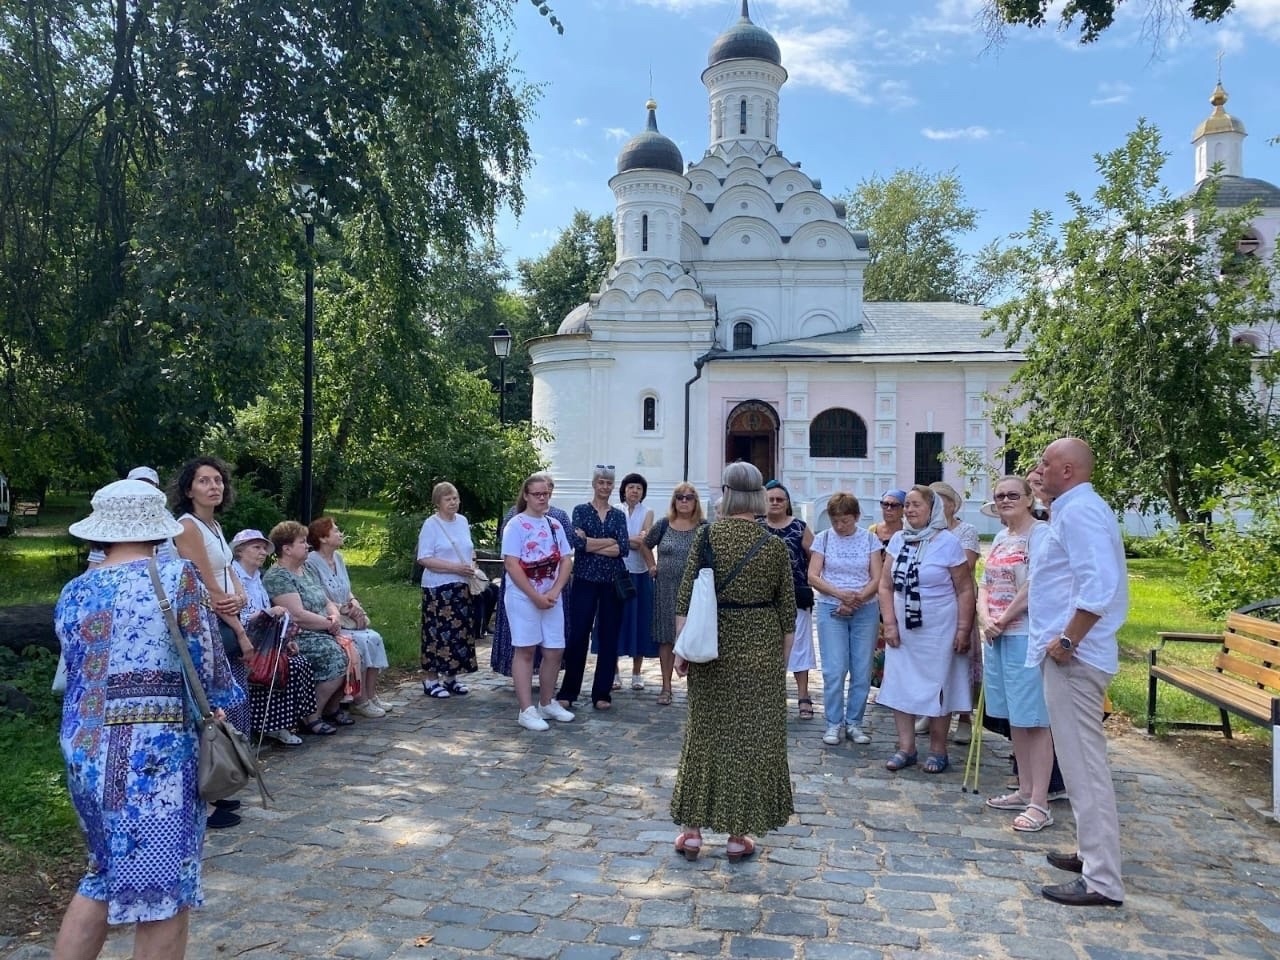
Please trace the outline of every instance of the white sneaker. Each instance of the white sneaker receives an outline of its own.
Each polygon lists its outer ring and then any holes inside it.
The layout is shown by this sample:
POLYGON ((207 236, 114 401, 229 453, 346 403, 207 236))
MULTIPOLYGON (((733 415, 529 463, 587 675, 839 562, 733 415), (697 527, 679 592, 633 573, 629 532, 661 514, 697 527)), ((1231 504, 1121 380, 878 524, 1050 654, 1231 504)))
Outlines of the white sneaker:
POLYGON ((827 726, 826 731, 823 736, 823 742, 828 745, 838 745, 840 741, 842 732, 842 727, 838 724, 832 724, 827 726))
POLYGON ((350 709, 354 713, 368 719, 377 719, 386 716, 386 711, 379 707, 371 700, 367 700, 362 702, 353 704, 350 709))
POLYGON ((518 722, 520 726, 532 731, 545 731, 549 729, 549 725, 542 718, 539 714, 539 710, 537 706, 531 706, 519 712, 518 717, 518 722))
POLYGON ((394 707, 385 701, 384 702, 378 694, 370 698, 370 702, 371 702, 386 713, 390 713, 394 707))
POLYGON ((856 724, 849 724, 846 733, 849 740, 857 744, 869 744, 872 738, 867 734, 856 724))
POLYGON ((301 738, 287 729, 278 729, 266 732, 266 736, 275 740, 284 745, 293 746, 299 745, 303 742, 301 738))
POLYGON ((972 729, 971 722, 967 721, 959 721, 954 732, 951 735, 950 739, 953 744, 962 745, 966 745, 971 742, 972 734, 972 729))
POLYGON ((921 716, 916 720, 914 728, 917 735, 924 735, 929 733, 931 718, 926 716, 921 716))
POLYGON ((545 720, 549 719, 553 719, 560 722, 569 722, 575 720, 575 714, 565 708, 557 700, 553 700, 549 703, 544 705, 539 705, 538 710, 540 717, 545 720))

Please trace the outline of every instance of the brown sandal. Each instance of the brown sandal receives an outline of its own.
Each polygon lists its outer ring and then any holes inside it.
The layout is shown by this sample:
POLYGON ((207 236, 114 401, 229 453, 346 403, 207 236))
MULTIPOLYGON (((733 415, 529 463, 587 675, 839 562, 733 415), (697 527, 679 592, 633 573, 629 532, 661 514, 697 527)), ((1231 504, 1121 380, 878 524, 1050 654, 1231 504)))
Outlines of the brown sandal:
POLYGON ((806 697, 798 699, 798 715, 800 719, 805 720, 814 719, 813 699, 806 697))
POLYGON ((671 705, 673 701, 672 691, 668 689, 660 692, 656 699, 657 705, 667 706, 671 705))

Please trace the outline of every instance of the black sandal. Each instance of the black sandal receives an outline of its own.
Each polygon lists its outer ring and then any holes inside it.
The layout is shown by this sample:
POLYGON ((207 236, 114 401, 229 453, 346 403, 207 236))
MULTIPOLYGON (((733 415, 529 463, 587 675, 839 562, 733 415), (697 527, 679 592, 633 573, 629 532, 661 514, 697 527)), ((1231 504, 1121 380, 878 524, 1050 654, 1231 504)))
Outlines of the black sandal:
POLYGON ((438 681, 431 681, 423 680, 422 682, 424 695, 432 698, 441 699, 445 699, 449 698, 451 694, 444 684, 438 681))
POLYGON ((346 711, 341 709, 331 714, 322 714, 322 717, 325 722, 336 727, 349 726, 354 725, 355 721, 348 715, 346 711))
POLYGON ((456 696, 464 696, 469 693, 469 689, 455 677, 443 680, 443 688, 450 694, 456 696))
POLYGON ((814 719, 814 704, 811 698, 806 697, 798 699, 798 715, 800 719, 814 719))
POLYGON ((301 732, 311 735, 321 735, 326 736, 336 734, 337 728, 328 723, 322 719, 318 719, 310 722, 302 721, 299 726, 301 732))

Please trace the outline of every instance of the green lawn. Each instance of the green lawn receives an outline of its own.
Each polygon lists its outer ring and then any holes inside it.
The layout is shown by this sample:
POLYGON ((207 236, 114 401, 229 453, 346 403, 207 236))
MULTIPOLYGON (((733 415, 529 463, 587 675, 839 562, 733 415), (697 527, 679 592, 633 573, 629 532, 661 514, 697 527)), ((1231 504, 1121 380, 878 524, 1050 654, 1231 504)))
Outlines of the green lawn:
MULTIPOLYGON (((1222 623, 1199 615, 1180 593, 1183 565, 1178 560, 1162 559, 1129 559, 1130 609, 1127 622, 1120 632, 1120 670, 1111 685, 1110 694, 1114 707, 1129 716, 1136 725, 1144 727, 1147 702, 1148 650, 1159 645, 1158 631, 1207 632, 1221 631, 1222 623)), ((1162 683, 1159 690, 1159 717, 1168 720, 1197 721, 1217 721, 1219 712, 1202 701, 1162 683)), ((1217 650, 1217 645, 1177 643, 1165 648, 1160 655, 1163 661, 1209 664, 1217 650)), ((1242 734, 1265 737, 1265 732, 1238 720, 1242 734)))

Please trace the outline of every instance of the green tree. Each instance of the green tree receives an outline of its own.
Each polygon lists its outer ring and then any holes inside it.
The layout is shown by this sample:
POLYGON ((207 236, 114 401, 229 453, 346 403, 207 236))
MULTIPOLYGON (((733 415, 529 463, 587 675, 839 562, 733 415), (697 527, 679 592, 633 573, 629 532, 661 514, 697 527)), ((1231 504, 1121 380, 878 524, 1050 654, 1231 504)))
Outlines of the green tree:
POLYGON ((1213 187, 1177 198, 1159 185, 1165 159, 1157 129, 1141 121, 1121 148, 1095 158, 1101 181, 1089 201, 1073 193, 1066 197, 1073 215, 1058 230, 1049 214, 1036 211, 1015 252, 1017 296, 989 314, 1009 346, 1023 349, 1026 359, 1012 377, 1009 393, 995 403, 994 425, 1008 432, 1013 449, 1036 452, 1056 436, 1075 435, 1090 441, 1098 457, 1095 486, 1118 509, 1133 505, 1142 510, 1167 509, 1181 524, 1189 521, 1218 490, 1215 467, 1236 451, 1256 444, 1276 426, 1260 403, 1257 377, 1274 384, 1275 369, 1268 364, 1257 370, 1250 350, 1232 343, 1232 329, 1263 323, 1275 315, 1271 297, 1274 274, 1267 263, 1235 252, 1254 209, 1218 210, 1213 187))
POLYGON ((597 292, 615 259, 615 239, 612 215, 604 215, 594 218, 582 210, 575 210, 570 224, 562 230, 554 244, 540 258, 519 260, 517 268, 522 288, 527 297, 536 335, 554 333, 568 313, 597 292))
POLYGON ((329 201, 320 230, 337 233, 351 223, 381 232, 382 277, 407 286, 418 301, 438 259, 488 231, 499 206, 518 208, 530 156, 524 125, 534 93, 520 83, 502 42, 514 0, 441 3, 429 0, 373 0, 354 7, 339 0, 198 0, 194 3, 65 0, 0 5, 0 269, 0 382, 6 391, 0 462, 43 463, 35 448, 55 434, 74 457, 68 468, 102 472, 144 459, 171 464, 197 447, 205 430, 257 396, 263 372, 276 363, 298 308, 291 302, 305 257, 292 187, 305 178, 329 201))
MULTIPOLYGON (((1051 7, 1058 13, 1059 29, 1068 30, 1078 21, 1080 25, 1080 43, 1092 43, 1113 25, 1117 9, 1126 0, 1071 0, 1057 6, 1049 0, 986 0, 981 14, 989 37, 996 41, 1002 40, 1006 25, 1023 25, 1034 28, 1046 25, 1052 14, 1051 7)), ((1155 39, 1189 19, 1206 22, 1218 22, 1234 9, 1236 0, 1145 0, 1145 30, 1155 39)))
POLYGON ((977 303, 986 302, 999 287, 1008 266, 1003 252, 993 241, 976 254, 964 253, 959 238, 975 229, 978 211, 965 203, 963 186, 955 172, 932 174, 919 168, 899 169, 887 178, 874 175, 863 180, 844 198, 850 227, 870 233, 870 261, 865 271, 864 296, 868 301, 947 301, 977 303))

